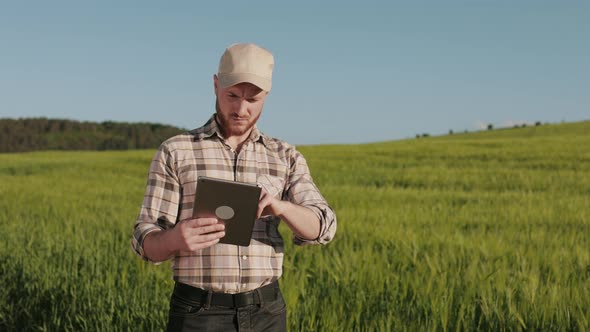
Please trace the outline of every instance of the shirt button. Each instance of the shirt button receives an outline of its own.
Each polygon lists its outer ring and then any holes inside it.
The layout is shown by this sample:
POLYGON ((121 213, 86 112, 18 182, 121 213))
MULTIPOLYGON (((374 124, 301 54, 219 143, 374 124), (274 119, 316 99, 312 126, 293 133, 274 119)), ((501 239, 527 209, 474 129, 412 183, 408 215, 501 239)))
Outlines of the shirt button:
POLYGON ((244 254, 242 257, 243 260, 246 260, 247 258, 246 254, 245 256, 244 254))

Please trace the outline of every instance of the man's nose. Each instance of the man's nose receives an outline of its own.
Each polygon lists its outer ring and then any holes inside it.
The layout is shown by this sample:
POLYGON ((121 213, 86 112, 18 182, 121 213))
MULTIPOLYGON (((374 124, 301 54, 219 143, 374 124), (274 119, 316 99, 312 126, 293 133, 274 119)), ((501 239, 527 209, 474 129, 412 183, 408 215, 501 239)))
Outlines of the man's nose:
POLYGON ((238 112, 239 115, 243 115, 247 114, 248 104, 249 103, 245 100, 243 99, 239 101, 238 112))

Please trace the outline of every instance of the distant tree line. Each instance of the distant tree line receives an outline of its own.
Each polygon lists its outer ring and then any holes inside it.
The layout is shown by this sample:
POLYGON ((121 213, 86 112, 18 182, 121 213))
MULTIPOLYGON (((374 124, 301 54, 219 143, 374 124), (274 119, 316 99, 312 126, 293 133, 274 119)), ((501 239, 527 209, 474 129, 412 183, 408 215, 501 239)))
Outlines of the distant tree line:
MULTIPOLYGON (((422 138, 426 138, 430 136, 430 134, 428 133, 424 133, 420 134, 416 134, 416 136, 415 136, 417 139, 422 138)), ((512 128, 523 128, 527 127, 527 123, 523 123, 519 124, 515 124, 512 128)), ((494 130, 494 125, 490 123, 489 122, 486 126, 487 130, 492 131, 490 130, 494 130)), ((539 126, 543 125, 544 124, 540 121, 536 121, 534 125, 539 126)), ((448 133, 448 135, 454 135, 455 133, 451 128, 448 133)), ((464 133, 468 133, 470 131, 466 130, 465 129, 464 133)), ((510 129, 507 127, 503 128, 499 128, 502 129, 510 129)))
POLYGON ((91 122, 83 122, 61 119, 33 118, 25 118, 23 119, 0 119, 0 152, 22 152, 40 150, 119 150, 153 148, 158 147, 162 141, 172 136, 187 131, 173 126, 151 123, 132 123, 107 121, 99 123, 91 122))

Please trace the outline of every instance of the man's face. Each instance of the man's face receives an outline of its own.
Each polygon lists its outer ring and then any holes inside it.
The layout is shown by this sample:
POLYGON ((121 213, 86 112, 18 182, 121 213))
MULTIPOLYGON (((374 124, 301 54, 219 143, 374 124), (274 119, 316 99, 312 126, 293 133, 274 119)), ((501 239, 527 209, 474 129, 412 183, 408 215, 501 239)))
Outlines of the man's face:
POLYGON ((214 79, 215 93, 217 97, 217 117, 222 129, 225 139, 234 136, 240 136, 248 134, 257 121, 261 114, 266 97, 268 93, 256 86, 250 83, 242 83, 226 88, 219 86, 217 77, 215 75, 214 79))

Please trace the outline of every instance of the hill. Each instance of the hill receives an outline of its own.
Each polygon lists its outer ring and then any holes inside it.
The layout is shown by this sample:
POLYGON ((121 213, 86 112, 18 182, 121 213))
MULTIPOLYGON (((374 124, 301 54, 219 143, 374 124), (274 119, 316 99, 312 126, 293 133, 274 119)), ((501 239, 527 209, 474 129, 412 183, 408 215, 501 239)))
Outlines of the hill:
POLYGON ((39 118, 25 118, 23 119, 0 119, 0 152, 21 152, 41 150, 118 150, 156 148, 164 140, 186 130, 172 126, 152 123, 137 123, 115 122, 110 121, 98 123, 92 122, 80 122, 72 120, 39 118))

